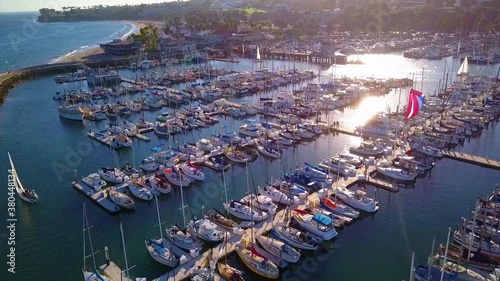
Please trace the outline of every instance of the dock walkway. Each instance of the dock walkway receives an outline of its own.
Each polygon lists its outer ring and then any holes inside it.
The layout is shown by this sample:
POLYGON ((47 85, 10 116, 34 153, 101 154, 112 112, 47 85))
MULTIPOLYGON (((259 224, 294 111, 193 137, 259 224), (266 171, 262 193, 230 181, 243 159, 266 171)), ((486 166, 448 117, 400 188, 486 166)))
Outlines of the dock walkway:
POLYGON ((107 197, 104 190, 96 191, 95 191, 90 187, 84 183, 80 181, 74 181, 73 183, 72 181, 72 186, 76 189, 80 191, 95 202, 106 210, 111 213, 115 213, 121 210, 121 208, 115 204, 110 200, 107 197))
POLYGON ((442 152, 444 157, 460 161, 477 165, 494 169, 500 170, 500 161, 494 159, 490 159, 482 157, 464 153, 452 150, 446 150, 442 152))

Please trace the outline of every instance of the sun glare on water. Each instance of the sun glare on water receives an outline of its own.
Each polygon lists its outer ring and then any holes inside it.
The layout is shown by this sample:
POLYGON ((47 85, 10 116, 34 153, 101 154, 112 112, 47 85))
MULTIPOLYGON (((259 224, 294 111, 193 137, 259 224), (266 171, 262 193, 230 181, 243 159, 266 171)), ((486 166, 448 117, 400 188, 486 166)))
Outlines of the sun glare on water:
POLYGON ((378 97, 368 96, 361 101, 356 109, 352 115, 346 117, 345 123, 346 121, 349 125, 349 127, 355 128, 355 127, 364 125, 367 121, 378 113, 385 111, 386 105, 383 99, 381 99, 378 97))

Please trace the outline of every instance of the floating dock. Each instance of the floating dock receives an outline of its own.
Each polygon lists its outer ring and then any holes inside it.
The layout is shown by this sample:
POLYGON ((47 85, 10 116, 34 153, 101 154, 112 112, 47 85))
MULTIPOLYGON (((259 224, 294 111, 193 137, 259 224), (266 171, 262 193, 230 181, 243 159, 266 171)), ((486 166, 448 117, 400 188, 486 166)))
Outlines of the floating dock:
POLYGON ((106 264, 99 267, 104 273, 104 275, 112 279, 112 280, 129 281, 133 281, 133 279, 127 278, 124 273, 122 275, 122 270, 112 261, 111 260, 109 265, 106 264))
POLYGON ((496 160, 473 155, 455 151, 453 150, 447 150, 443 151, 443 157, 444 157, 464 162, 477 165, 494 169, 500 170, 500 161, 496 160))
POLYGON ((93 139, 96 140, 101 143, 109 147, 111 147, 111 137, 101 137, 100 134, 92 131, 91 131, 87 133, 88 136, 93 139))
POLYGON ((154 126, 150 126, 152 127, 142 128, 140 128, 137 130, 140 135, 154 131, 154 126))
POLYGON ((331 126, 330 129, 333 132, 349 135, 354 136, 361 137, 361 134, 358 133, 353 129, 348 128, 340 126, 338 127, 331 126))
POLYGON ((74 188, 80 191, 99 205, 112 214, 117 212, 121 210, 121 208, 115 204, 105 196, 105 192, 104 190, 98 191, 96 191, 84 183, 80 181, 73 181, 72 184, 74 188))
POLYGON ((142 134, 138 131, 137 133, 132 133, 132 136, 140 140, 148 142, 149 140, 150 142, 150 138, 142 134))

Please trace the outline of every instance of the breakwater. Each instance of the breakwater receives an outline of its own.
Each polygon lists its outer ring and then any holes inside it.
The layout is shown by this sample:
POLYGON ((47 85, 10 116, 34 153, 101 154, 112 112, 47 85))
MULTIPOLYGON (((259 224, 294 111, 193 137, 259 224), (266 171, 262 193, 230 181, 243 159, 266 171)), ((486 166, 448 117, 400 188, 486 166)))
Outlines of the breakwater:
POLYGON ((111 67, 116 68, 124 67, 129 65, 130 59, 128 58, 124 58, 122 59, 103 60, 95 61, 90 61, 82 63, 64 63, 46 64, 29 67, 24 68, 3 73, 0 73, 0 105, 2 105, 7 97, 10 90, 19 83, 36 77, 59 74, 77 71, 78 69, 99 68, 111 67))

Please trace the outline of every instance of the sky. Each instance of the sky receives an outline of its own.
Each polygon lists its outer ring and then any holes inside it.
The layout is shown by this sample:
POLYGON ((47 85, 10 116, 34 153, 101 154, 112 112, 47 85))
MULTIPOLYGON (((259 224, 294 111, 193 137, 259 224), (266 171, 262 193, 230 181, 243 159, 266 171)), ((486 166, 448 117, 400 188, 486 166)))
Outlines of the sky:
POLYGON ((174 0, 0 0, 0 12, 10 12, 33 11, 37 11, 42 8, 52 8, 58 10, 62 7, 69 6, 91 6, 103 4, 104 5, 114 5, 125 4, 134 5, 144 3, 144 4, 155 3, 169 2, 174 0))

